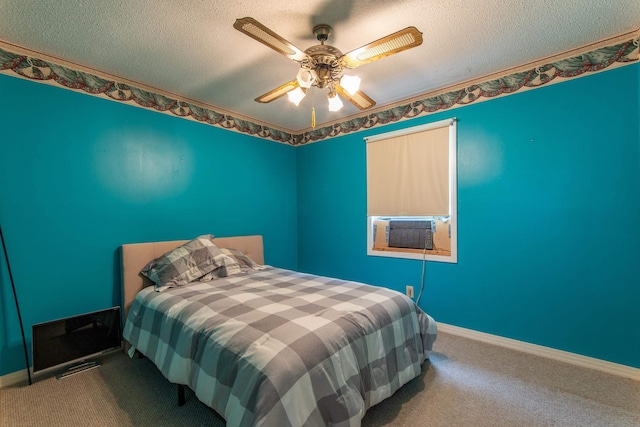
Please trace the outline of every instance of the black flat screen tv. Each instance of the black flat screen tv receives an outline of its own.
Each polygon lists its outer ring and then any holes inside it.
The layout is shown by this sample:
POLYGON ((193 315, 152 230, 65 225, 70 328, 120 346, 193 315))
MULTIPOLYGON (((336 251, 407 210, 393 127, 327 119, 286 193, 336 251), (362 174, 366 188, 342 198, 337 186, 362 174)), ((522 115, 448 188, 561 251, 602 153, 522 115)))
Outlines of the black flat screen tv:
POLYGON ((34 373, 46 370, 55 367, 63 368, 64 365, 70 365, 77 363, 76 371, 100 365, 95 362, 86 362, 89 358, 112 351, 121 347, 120 315, 120 306, 32 325, 32 356, 34 373))

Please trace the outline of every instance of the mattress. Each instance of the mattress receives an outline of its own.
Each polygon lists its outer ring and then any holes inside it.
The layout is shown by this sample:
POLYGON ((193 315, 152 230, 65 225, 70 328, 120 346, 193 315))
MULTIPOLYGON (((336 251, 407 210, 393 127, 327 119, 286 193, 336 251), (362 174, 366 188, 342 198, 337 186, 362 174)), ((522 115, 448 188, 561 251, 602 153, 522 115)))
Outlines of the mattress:
POLYGON ((405 295, 390 289, 276 268, 268 267, 263 270, 202 283, 198 282, 161 292, 149 287, 138 293, 127 315, 123 336, 137 350, 153 361, 170 382, 186 385, 194 391, 197 398, 223 416, 229 426, 358 426, 367 409, 390 396, 403 385, 420 374, 422 365, 430 352, 437 333, 435 321, 405 295))

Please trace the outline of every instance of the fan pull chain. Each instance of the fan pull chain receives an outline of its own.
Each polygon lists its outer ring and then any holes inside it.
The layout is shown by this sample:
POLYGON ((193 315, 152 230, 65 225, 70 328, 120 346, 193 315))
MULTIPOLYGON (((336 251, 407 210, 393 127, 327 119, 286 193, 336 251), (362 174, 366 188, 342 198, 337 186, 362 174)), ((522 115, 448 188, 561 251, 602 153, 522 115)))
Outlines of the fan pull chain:
POLYGON ((315 130, 316 123, 315 110, 315 89, 314 91, 312 87, 311 89, 312 105, 311 126, 313 131, 314 130, 315 130))

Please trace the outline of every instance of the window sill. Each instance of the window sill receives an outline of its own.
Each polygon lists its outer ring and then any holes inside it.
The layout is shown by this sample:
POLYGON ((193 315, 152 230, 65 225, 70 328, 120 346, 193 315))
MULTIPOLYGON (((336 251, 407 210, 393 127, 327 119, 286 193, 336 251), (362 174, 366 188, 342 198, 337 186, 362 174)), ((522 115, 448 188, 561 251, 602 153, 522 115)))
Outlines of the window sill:
MULTIPOLYGON (((422 256, 425 251, 423 249, 403 248, 379 247, 373 247, 371 251, 393 252, 397 253, 418 254, 422 256)), ((432 255, 451 256, 451 251, 444 249, 434 249, 432 250, 426 250, 427 256, 432 255)))
POLYGON ((428 250, 426 251, 419 249, 391 248, 387 247, 375 247, 373 248, 369 248, 366 255, 373 256, 410 259, 433 261, 449 263, 457 263, 457 257, 453 256, 451 250, 441 249, 428 250))

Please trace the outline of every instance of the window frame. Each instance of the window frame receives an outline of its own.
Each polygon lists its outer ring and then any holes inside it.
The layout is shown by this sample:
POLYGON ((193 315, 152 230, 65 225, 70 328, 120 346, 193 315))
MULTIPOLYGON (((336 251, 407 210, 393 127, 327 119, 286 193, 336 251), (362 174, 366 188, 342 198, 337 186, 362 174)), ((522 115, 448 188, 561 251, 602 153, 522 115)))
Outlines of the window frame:
MULTIPOLYGON (((418 253, 414 250, 407 252, 401 250, 385 251, 373 249, 373 240, 374 222, 376 218, 388 218, 388 216, 371 216, 367 215, 367 255, 392 258, 415 259, 449 263, 457 263, 458 256, 457 239, 457 120, 456 117, 444 120, 385 133, 369 137, 364 137, 365 141, 383 139, 395 137, 441 127, 449 126, 449 221, 448 220, 451 246, 451 255, 434 254, 430 254, 429 250, 418 253)), ((405 217, 397 216, 396 218, 424 218, 430 216, 412 217, 405 217)))

